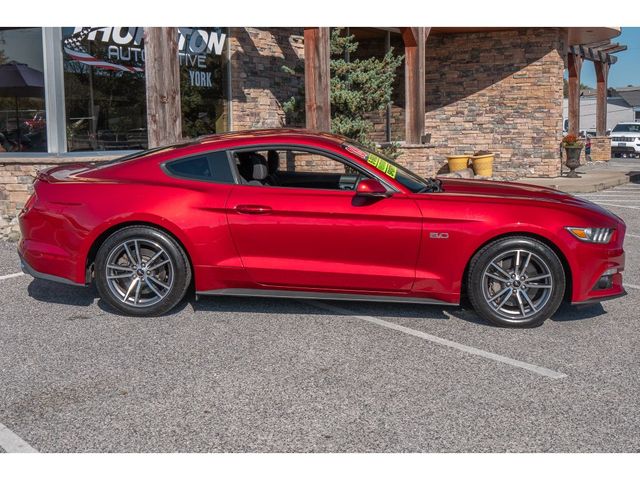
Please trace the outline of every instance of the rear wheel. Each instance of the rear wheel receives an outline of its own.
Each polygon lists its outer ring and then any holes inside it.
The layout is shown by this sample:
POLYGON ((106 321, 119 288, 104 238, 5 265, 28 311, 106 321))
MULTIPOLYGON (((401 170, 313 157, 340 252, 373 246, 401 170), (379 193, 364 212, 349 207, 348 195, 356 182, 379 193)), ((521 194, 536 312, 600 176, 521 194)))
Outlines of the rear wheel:
POLYGON ((470 264, 468 282, 468 295, 472 305, 479 315, 495 325, 511 327, 530 327, 539 325, 556 312, 564 296, 565 278, 563 266, 555 252, 542 242, 526 237, 509 237, 494 241, 481 249, 473 258, 470 264))
POLYGON ((143 226, 131 226, 119 230, 107 238, 98 251, 95 263, 96 284, 100 295, 103 300, 118 310, 129 315, 140 316, 162 315, 175 306, 183 299, 191 279, 191 271, 189 263, 183 250, 170 236, 155 228, 143 226))

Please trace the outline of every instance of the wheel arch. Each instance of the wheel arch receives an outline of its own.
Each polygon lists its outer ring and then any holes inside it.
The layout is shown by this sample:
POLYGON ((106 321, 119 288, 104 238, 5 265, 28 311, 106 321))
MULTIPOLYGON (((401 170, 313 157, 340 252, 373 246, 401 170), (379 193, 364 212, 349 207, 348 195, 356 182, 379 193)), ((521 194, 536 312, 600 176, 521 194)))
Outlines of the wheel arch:
POLYGON ((467 261, 463 273, 461 284, 461 297, 466 297, 467 293, 467 286, 469 269, 471 262, 477 253, 483 248, 490 243, 504 238, 515 237, 528 237, 539 241, 553 250, 560 260, 565 274, 566 284, 564 295, 564 301, 571 301, 573 286, 573 281, 571 268, 566 256, 556 243, 545 237, 539 234, 526 231, 515 231, 505 233, 491 237, 485 241, 475 249, 467 261))
POLYGON ((182 239, 172 231, 164 226, 158 224, 151 221, 130 220, 123 222, 117 223, 110 226, 103 231, 94 239, 89 248, 85 260, 85 281, 88 285, 92 281, 93 267, 96 255, 100 247, 109 236, 118 231, 124 228, 134 226, 150 227, 160 231, 168 235, 181 247, 185 254, 192 272, 191 279, 191 286, 195 285, 195 272, 193 262, 189 250, 182 239))

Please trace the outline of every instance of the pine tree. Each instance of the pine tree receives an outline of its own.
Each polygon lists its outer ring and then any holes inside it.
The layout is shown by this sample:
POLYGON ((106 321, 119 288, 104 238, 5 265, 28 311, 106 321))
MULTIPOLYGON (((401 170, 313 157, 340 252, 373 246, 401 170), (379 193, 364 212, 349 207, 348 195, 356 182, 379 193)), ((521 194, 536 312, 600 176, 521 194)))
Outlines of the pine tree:
MULTIPOLYGON (((331 128, 332 133, 343 135, 367 145, 373 145, 370 135, 374 126, 367 118, 367 114, 384 111, 391 99, 396 72, 404 57, 395 55, 392 49, 382 58, 370 57, 372 58, 347 60, 357 51, 358 45, 353 35, 341 35, 341 29, 336 28, 331 30, 330 49, 331 54, 330 65, 330 84, 331 128)), ((304 118, 304 90, 302 87, 298 95, 293 97, 282 105, 287 117, 287 122, 300 125, 304 118)), ((285 68, 289 73, 295 73, 291 68, 285 68)))

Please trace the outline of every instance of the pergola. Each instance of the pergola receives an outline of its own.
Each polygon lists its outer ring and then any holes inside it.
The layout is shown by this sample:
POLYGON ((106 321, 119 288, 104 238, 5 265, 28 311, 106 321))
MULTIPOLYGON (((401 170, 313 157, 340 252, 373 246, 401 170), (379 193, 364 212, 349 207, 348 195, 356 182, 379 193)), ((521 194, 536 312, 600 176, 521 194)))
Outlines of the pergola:
POLYGON ((582 65, 585 60, 592 61, 595 68, 597 82, 596 103, 596 137, 606 136, 607 114, 607 95, 608 75, 611 65, 615 64, 618 58, 612 54, 626 50, 628 46, 606 40, 598 42, 570 46, 568 54, 568 107, 569 133, 577 135, 579 131, 580 109, 580 80, 582 65))
MULTIPOLYGON (((329 71, 330 53, 329 43, 330 37, 330 31, 329 27, 304 28, 305 79, 306 113, 306 127, 326 131, 330 131, 329 71)), ((421 144, 425 128, 425 47, 427 38, 431 29, 427 27, 382 28, 400 34, 404 42, 405 65, 405 139, 408 144, 421 144)))

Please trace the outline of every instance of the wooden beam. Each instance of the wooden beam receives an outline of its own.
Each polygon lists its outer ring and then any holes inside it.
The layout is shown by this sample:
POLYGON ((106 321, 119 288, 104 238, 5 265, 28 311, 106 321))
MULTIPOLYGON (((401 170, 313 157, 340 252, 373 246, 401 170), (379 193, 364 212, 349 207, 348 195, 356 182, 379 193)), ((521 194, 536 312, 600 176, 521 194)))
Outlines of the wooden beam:
POLYGON ((580 78, 583 59, 580 55, 573 53, 568 53, 568 121, 569 119, 568 133, 575 135, 578 135, 579 130, 580 108, 580 78))
POLYGON ((594 62, 594 65, 596 73, 597 85, 596 100, 596 136, 606 136, 607 114, 607 87, 608 81, 609 63, 603 62, 594 62))
POLYGON ((172 144, 182 139, 180 80, 178 49, 178 32, 176 28, 170 27, 146 27, 144 37, 147 111, 147 123, 149 148, 172 144))
POLYGON ((306 128, 324 131, 330 131, 331 127, 330 92, 330 32, 328 27, 304 28, 305 83, 306 128))
POLYGON ((412 46, 410 47, 417 46, 418 42, 419 27, 401 27, 400 31, 405 47, 412 46))
POLYGON ((429 27, 405 27, 401 29, 405 48, 405 141, 409 144, 421 144, 425 127, 425 113, 426 103, 425 92, 426 88, 425 81, 425 68, 426 40, 430 31, 429 27))
POLYGON ((569 47, 569 52, 581 56, 585 60, 602 62, 610 64, 615 64, 617 61, 617 57, 613 55, 613 53, 624 51, 628 48, 624 45, 607 43, 606 45, 600 45, 601 41, 596 48, 590 44, 584 45, 573 45, 569 47))

